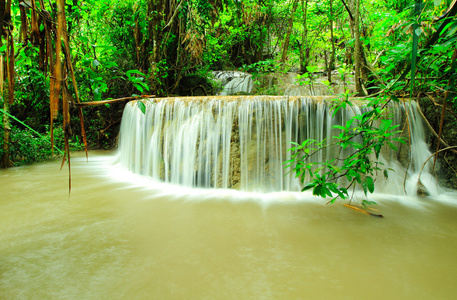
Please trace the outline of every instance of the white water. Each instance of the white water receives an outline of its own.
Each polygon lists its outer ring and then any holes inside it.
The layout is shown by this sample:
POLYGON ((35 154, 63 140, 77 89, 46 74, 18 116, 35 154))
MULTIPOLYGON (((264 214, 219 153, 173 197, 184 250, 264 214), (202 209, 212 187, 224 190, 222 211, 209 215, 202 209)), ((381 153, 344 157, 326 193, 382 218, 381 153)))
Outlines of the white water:
MULTIPOLYGON (((291 191, 300 191, 301 183, 285 168, 283 162, 290 159, 289 141, 300 143, 307 139, 329 140, 340 132, 332 126, 346 124, 347 120, 360 111, 358 107, 341 110, 335 117, 324 98, 295 97, 253 96, 251 97, 198 97, 157 99, 145 101, 147 113, 143 114, 137 107, 136 102, 131 102, 126 106, 122 123, 119 145, 119 158, 122 166, 136 173, 149 176, 156 180, 191 187, 216 188, 233 188, 245 191, 268 192, 291 191)), ((379 191, 399 195, 406 193, 410 195, 416 195, 418 172, 430 154, 425 143, 425 133, 420 119, 417 117, 414 103, 408 110, 411 139, 411 150, 402 161, 398 159, 398 153, 384 148, 382 160, 386 166, 394 170, 387 181, 380 175, 377 181, 379 191)), ((436 182, 426 166, 422 172, 421 181, 431 195, 437 195, 440 191, 436 182)), ((315 163, 335 156, 339 149, 328 147, 324 152, 312 158, 315 163)), ((399 106, 391 108, 394 123, 400 124, 405 111, 399 106)))

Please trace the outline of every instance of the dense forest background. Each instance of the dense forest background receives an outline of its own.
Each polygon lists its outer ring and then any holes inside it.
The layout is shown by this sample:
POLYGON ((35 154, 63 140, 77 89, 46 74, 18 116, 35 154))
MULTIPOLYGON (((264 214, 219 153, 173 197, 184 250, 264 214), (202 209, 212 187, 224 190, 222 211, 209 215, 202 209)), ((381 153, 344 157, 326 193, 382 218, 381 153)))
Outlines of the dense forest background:
MULTIPOLYGON (((51 139, 58 149, 83 149, 86 136, 89 149, 108 149, 114 147, 124 102, 83 107, 79 103, 145 95, 165 96, 194 95, 197 86, 202 94, 213 95, 220 88, 214 78, 214 71, 238 70, 258 75, 294 73, 304 82, 318 72, 327 76, 329 85, 342 78, 352 77, 355 84, 353 96, 388 96, 394 99, 402 98, 421 99, 429 125, 436 133, 431 143, 447 140, 446 146, 456 141, 455 120, 457 106, 455 73, 457 36, 457 0, 389 0, 385 1, 345 0, 135 0, 113 1, 103 0, 71 1, 0 0, 0 83, 1 89, 0 106, 4 126, 0 126, 2 167, 39 161, 51 156, 51 139), (81 118, 85 123, 85 132, 81 125, 81 118)), ((258 90, 266 94, 280 94, 274 85, 258 90)), ((254 83, 262 86, 261 79, 254 83)))

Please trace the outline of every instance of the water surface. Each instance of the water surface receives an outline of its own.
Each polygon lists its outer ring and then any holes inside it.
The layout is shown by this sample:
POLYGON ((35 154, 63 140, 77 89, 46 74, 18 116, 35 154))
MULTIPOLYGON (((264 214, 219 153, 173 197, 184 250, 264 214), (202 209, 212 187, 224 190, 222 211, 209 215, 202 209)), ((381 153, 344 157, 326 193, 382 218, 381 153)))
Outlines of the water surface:
POLYGON ((69 197, 67 170, 59 171, 60 161, 54 161, 0 171, 0 299, 453 299, 457 293, 457 209, 450 194, 448 202, 378 195, 377 201, 384 218, 369 217, 337 204, 327 206, 324 201, 299 193, 254 194, 222 190, 215 191, 186 189, 154 183, 110 165, 111 156, 92 152, 88 163, 81 157, 73 159, 73 189, 69 197))

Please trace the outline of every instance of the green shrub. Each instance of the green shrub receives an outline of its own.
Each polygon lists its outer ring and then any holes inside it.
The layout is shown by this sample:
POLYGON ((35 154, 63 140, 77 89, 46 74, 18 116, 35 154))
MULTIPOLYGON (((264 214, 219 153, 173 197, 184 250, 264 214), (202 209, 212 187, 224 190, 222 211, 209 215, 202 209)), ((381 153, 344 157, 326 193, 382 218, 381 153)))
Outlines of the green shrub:
POLYGON ((16 127, 13 127, 11 132, 10 141, 10 158, 16 166, 42 161, 46 159, 51 158, 51 146, 49 141, 43 138, 34 136, 34 135, 30 130, 26 129, 20 129, 16 127))
MULTIPOLYGON (((10 145, 9 149, 10 153, 10 159, 15 166, 25 165, 46 160, 60 155, 59 151, 54 150, 54 156, 52 155, 51 148, 50 137, 51 135, 49 130, 45 137, 40 137, 28 129, 22 129, 13 125, 10 137, 10 145)), ((60 126, 59 128, 54 129, 54 145, 59 149, 64 150, 64 134, 63 130, 60 126)), ((84 148, 77 137, 75 141, 70 141, 70 149, 73 151, 81 150, 84 148)), ((0 127, 0 134, 1 138, 0 145, 0 157, 2 157, 4 152, 3 149, 3 136, 4 132, 3 127, 0 127)))

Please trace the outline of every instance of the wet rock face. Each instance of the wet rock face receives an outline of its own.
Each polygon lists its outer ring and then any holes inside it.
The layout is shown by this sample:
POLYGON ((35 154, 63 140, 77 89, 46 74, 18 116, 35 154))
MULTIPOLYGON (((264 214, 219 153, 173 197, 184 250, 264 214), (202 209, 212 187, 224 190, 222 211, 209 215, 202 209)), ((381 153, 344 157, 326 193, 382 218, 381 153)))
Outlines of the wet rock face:
MULTIPOLYGON (((457 189, 457 154, 452 151, 444 151, 438 154, 438 159, 436 163, 436 174, 439 182, 442 186, 454 189, 457 189)), ((420 101, 422 112, 436 133, 439 133, 440 122, 442 111, 442 105, 429 98, 422 98, 420 101)), ((442 132, 442 137, 449 146, 457 146, 457 115, 448 107, 445 113, 442 132)), ((429 142, 430 148, 434 151, 437 149, 438 139, 432 134, 430 134, 429 142)), ((447 147, 440 142, 440 150, 447 147)))
POLYGON ((239 129, 235 128, 233 134, 231 138, 230 151, 230 165, 229 176, 230 176, 229 180, 230 186, 234 189, 239 189, 240 187, 241 175, 241 171, 239 167, 241 164, 241 156, 239 142, 239 129))

